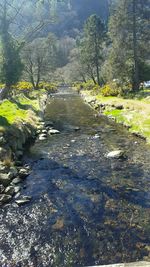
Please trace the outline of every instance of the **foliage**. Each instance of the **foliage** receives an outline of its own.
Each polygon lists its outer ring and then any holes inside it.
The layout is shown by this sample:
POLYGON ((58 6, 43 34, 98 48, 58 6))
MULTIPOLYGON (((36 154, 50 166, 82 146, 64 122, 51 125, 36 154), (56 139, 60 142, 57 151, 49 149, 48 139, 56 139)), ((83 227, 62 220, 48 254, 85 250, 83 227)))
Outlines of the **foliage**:
POLYGON ((148 38, 149 34, 148 19, 148 0, 142 1, 144 0, 121 0, 116 2, 114 8, 110 17, 109 24, 109 35, 111 39, 112 43, 111 47, 109 49, 109 54, 107 64, 107 77, 112 77, 112 79, 118 79, 123 83, 121 84, 128 82, 132 84, 132 89, 134 90, 139 89, 139 83, 145 79, 143 70, 143 62, 149 64, 147 60, 148 58, 148 51, 149 43, 148 38))
POLYGON ((29 90, 33 89, 33 86, 30 82, 22 81, 20 82, 19 82, 11 87, 13 88, 11 89, 24 90, 29 90))
POLYGON ((18 81, 21 75, 23 68, 23 64, 21 63, 20 54, 19 56, 20 51, 20 47, 16 45, 11 36, 8 36, 8 38, 6 38, 6 40, 2 38, 2 60, 1 77, 1 81, 7 85, 9 87, 14 84, 18 81))
POLYGON ((12 98, 12 100, 5 100, 1 103, 0 104, 0 127, 8 127, 14 123, 21 121, 25 121, 27 122, 31 121, 35 111, 37 112, 39 109, 39 101, 36 92, 34 92, 30 95, 33 96, 29 98, 24 95, 23 93, 16 96, 15 95, 15 99, 12 98))
POLYGON ((2 104, 0 104, 0 125, 3 126, 8 126, 16 121, 16 117, 19 117, 21 119, 25 119, 27 115, 27 111, 23 109, 19 109, 18 105, 17 104, 12 102, 8 100, 4 100, 2 104))
POLYGON ((79 83, 76 84, 76 87, 81 90, 83 89, 84 90, 92 90, 94 86, 94 84, 92 80, 88 80, 87 82, 83 82, 79 83))
POLYGON ((57 85, 58 84, 54 83, 41 82, 40 81, 39 86, 40 89, 44 89, 48 91, 53 93, 57 91, 57 85))
POLYGON ((55 69, 55 67, 57 60, 57 52, 56 48, 57 40, 55 35, 53 34, 49 34, 47 38, 37 38, 35 39, 24 47, 22 54, 23 61, 25 66, 24 71, 24 73, 23 77, 31 82, 35 90, 39 88, 39 84, 45 77, 46 79, 48 74, 55 69))
POLYGON ((87 72, 89 72, 90 77, 93 79, 94 83, 98 83, 100 86, 101 81, 100 80, 100 71, 102 60, 102 51, 103 51, 102 47, 104 39, 104 25, 100 18, 96 15, 91 15, 87 20, 84 27, 83 37, 79 42, 79 47, 81 60, 81 64, 86 66, 87 70, 87 72))
POLYGON ((111 85, 109 84, 104 85, 101 89, 101 94, 104 96, 118 96, 120 92, 118 88, 113 85, 113 87, 111 83, 111 85))
POLYGON ((23 64, 22 64, 20 56, 20 52, 21 44, 17 43, 16 41, 9 32, 12 17, 9 13, 10 3, 6 1, 1 2, 0 18, 0 22, 1 48, 1 65, 2 63, 0 77, 1 82, 6 84, 6 86, 5 90, 3 90, 2 94, 2 98, 5 98, 9 94, 10 88, 12 85, 19 81, 23 68, 23 64))
POLYGON ((0 83, 0 89, 4 89, 5 88, 5 84, 4 83, 0 83))

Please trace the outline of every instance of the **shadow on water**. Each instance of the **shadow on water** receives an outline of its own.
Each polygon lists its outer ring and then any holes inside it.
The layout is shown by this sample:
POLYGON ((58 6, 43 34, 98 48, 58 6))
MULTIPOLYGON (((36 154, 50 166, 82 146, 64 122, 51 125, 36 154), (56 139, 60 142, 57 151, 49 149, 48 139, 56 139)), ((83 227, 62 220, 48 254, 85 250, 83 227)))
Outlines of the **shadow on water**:
POLYGON ((44 142, 37 141, 27 154, 24 160, 32 167, 32 172, 24 182, 22 194, 32 196, 32 201, 27 205, 16 208, 13 203, 3 208, 2 212, 1 252, 1 260, 4 267, 20 266, 27 267, 83 267, 83 266, 135 261, 140 260, 147 256, 150 243, 149 211, 150 207, 149 176, 150 172, 149 159, 150 161, 149 149, 143 142, 133 137, 120 126, 116 125, 102 117, 96 118, 92 110, 82 102, 79 96, 73 95, 65 92, 50 98, 45 117, 47 121, 54 121, 55 127, 61 131, 60 135, 50 137, 44 142), (106 152, 120 147, 126 151, 127 158, 123 160, 110 160, 105 157, 106 152), (78 132, 74 127, 78 127, 78 132))

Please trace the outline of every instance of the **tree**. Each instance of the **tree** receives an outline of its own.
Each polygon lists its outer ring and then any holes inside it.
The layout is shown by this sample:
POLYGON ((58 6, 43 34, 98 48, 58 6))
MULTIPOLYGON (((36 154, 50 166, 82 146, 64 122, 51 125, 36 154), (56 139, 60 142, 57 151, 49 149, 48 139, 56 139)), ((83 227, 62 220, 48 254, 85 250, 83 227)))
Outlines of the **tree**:
POLYGON ((15 39, 13 38, 9 32, 10 23, 11 23, 13 19, 14 18, 9 15, 8 11, 10 3, 8 1, 4 0, 3 0, 1 4, 0 5, 1 9, 0 18, 0 33, 1 37, 2 53, 2 59, 1 76, 1 80, 5 83, 5 87, 6 87, 1 96, 3 98, 5 98, 8 94, 10 90, 11 85, 15 84, 19 79, 20 78, 23 67, 20 57, 20 45, 16 43, 15 39))
POLYGON ((142 66, 146 64, 146 59, 148 55, 148 38, 149 34, 147 10, 149 0, 121 0, 116 2, 114 9, 110 18, 109 27, 109 31, 110 37, 112 41, 112 46, 110 52, 109 61, 111 68, 113 78, 121 80, 124 83, 129 81, 132 85, 133 91, 139 90, 139 85, 142 80, 142 78, 140 74, 142 66))
POLYGON ((24 78, 30 81, 35 89, 38 89, 41 80, 46 79, 46 75, 49 75, 49 73, 55 70, 57 62, 56 52, 57 52, 56 48, 56 44, 57 40, 54 34, 49 34, 48 38, 37 38, 35 39, 30 43, 25 46, 22 53, 23 63, 24 61, 24 78))
POLYGON ((102 50, 103 52, 102 46, 104 38, 104 25, 101 20, 97 15, 91 15, 88 19, 85 24, 84 29, 83 37, 79 43, 79 45, 81 60, 82 64, 87 66, 88 68, 88 72, 91 77, 95 83, 101 84, 100 73, 102 58, 102 50))
MULTIPOLYGON (((1 62, 1 71, 0 75, 1 81, 5 83, 6 86, 1 95, 1 98, 6 98, 10 92, 11 86, 18 82, 21 76, 23 68, 23 65, 21 61, 20 52, 23 47, 27 42, 31 42, 36 36, 43 27, 51 22, 51 16, 49 13, 49 17, 44 20, 43 17, 43 9, 38 9, 37 3, 41 1, 32 0, 34 2, 22 0, 19 1, 15 0, 1 0, 0 5, 0 27, 1 47, 2 45, 1 54, 2 59, 1 62), (27 14, 31 7, 32 13, 30 17, 32 18, 33 10, 37 11, 37 16, 34 23, 31 19, 26 24, 27 18, 27 14), (23 39, 20 43, 16 39, 23 39), (25 29, 22 28, 25 24, 25 29)), ((49 3, 50 7, 54 1, 50 0, 49 3)), ((38 63, 41 64, 41 62, 38 63)))

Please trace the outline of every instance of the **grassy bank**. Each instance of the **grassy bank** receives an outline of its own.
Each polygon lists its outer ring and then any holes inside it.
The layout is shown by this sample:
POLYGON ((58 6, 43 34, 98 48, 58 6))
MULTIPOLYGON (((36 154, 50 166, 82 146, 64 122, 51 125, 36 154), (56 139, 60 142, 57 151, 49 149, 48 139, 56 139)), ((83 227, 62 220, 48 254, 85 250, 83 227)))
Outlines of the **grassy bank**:
POLYGON ((108 116, 113 119, 118 123, 121 123, 126 126, 129 127, 129 131, 138 135, 145 138, 149 144, 150 142, 150 90, 145 90, 141 91, 130 99, 130 98, 126 99, 122 97, 115 97, 111 96, 105 97, 100 94, 102 93, 98 93, 96 94, 91 90, 87 90, 83 89, 81 93, 87 102, 91 102, 95 100, 94 107, 97 108, 103 106, 104 108, 99 110, 101 111, 107 116, 108 116))
POLYGON ((9 97, 9 99, 6 99, 0 102, 0 162, 11 162, 15 161, 23 155, 24 148, 30 139, 35 138, 41 120, 41 116, 43 116, 46 103, 47 95, 48 91, 44 89, 39 90, 21 91, 13 91, 13 96, 9 97))
MULTIPOLYGON (((26 122, 31 124, 35 124, 37 115, 41 112, 40 100, 45 94, 57 91, 57 85, 52 83, 47 83, 43 82, 39 84, 39 88, 38 90, 34 90, 32 84, 28 82, 23 81, 18 83, 14 86, 12 86, 12 94, 11 98, 7 99, 4 101, 0 103, 0 127, 1 131, 6 129, 10 126, 17 123, 22 122, 26 122), (31 121, 34 120, 34 122, 31 121)), ((6 85, 0 84, 0 88, 4 88, 5 86, 6 85)))
POLYGON ((16 124, 22 122, 26 122, 33 123, 33 120, 32 122, 33 119, 35 124, 36 113, 37 114, 40 108, 39 105, 39 98, 37 93, 33 93, 29 96, 31 97, 27 97, 22 93, 20 94, 19 94, 14 98, 13 98, 10 100, 4 100, 0 105, 0 129, 4 131, 8 129, 7 128, 15 123, 16 124))

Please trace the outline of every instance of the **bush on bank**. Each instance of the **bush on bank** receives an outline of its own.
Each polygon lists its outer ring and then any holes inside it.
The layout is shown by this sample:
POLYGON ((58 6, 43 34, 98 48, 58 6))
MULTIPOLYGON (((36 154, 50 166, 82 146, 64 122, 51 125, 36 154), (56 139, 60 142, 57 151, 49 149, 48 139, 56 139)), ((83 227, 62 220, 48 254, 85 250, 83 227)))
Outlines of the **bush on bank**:
MULTIPOLYGON (((28 91, 35 90, 33 87, 32 83, 25 81, 21 81, 19 82, 11 87, 13 88, 11 89, 15 90, 24 91, 28 91)), ((52 93, 57 91, 57 84, 53 83, 44 82, 40 82, 38 86, 38 89, 37 90, 44 89, 50 92, 52 92, 52 93)))
POLYGON ((130 84, 126 84, 120 85, 118 81, 112 81, 102 86, 97 85, 99 84, 93 84, 95 83, 91 80, 88 80, 90 81, 80 83, 76 83, 74 86, 76 87, 78 91, 86 90, 91 91, 91 94, 95 95, 99 94, 106 97, 111 96, 125 96, 131 93, 131 86, 130 84))

